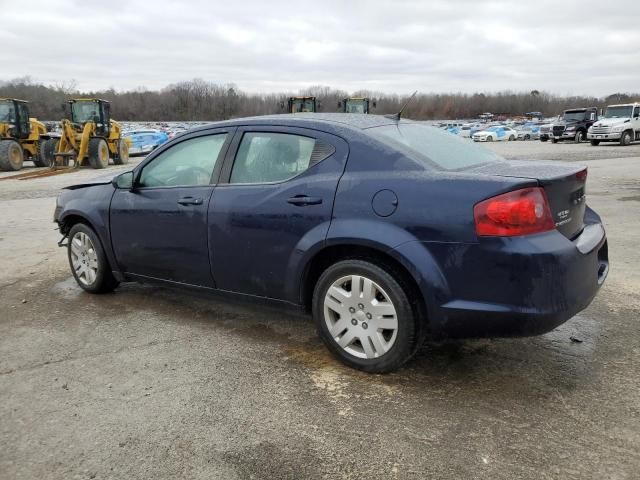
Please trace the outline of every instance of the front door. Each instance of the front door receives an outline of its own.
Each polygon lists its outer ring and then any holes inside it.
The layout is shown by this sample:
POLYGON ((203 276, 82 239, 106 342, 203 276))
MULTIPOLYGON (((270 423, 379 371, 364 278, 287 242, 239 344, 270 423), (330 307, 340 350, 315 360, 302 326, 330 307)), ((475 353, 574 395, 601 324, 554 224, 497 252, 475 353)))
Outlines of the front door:
POLYGON ((207 213, 216 178, 219 171, 218 161, 223 158, 230 141, 233 131, 225 130, 194 134, 177 143, 161 150, 135 172, 136 183, 132 191, 119 189, 115 192, 111 205, 111 236, 116 258, 121 269, 130 275, 207 287, 215 287, 210 267, 207 225, 207 213))
POLYGON ((324 240, 330 224, 334 197, 339 179, 344 170, 348 152, 348 143, 337 137, 319 131, 288 127, 246 127, 238 129, 226 159, 220 182, 216 188, 209 213, 210 236, 212 248, 212 266, 218 289, 296 302, 296 293, 285 288, 295 266, 308 247, 324 240))

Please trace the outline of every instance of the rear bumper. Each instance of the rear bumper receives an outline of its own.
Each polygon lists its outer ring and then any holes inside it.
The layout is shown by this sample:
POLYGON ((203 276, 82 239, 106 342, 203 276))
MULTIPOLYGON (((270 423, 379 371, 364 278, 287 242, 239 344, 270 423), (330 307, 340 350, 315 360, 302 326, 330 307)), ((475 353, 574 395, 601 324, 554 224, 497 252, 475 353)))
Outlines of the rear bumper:
POLYGON ((599 218, 594 212, 588 209, 589 222, 577 238, 570 240, 556 231, 526 237, 508 238, 483 238, 477 244, 427 246, 439 264, 449 290, 436 295, 443 300, 436 308, 428 308, 431 331, 435 337, 474 337, 529 336, 548 332, 571 318, 589 305, 606 279, 609 267, 606 235, 599 218))

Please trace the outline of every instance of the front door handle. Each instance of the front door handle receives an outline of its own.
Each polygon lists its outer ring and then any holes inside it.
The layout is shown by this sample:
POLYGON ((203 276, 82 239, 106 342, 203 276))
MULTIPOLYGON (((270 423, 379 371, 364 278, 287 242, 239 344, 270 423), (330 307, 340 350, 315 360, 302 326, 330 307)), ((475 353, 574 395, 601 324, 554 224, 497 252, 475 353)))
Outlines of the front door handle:
POLYGON ((316 197, 312 197, 304 195, 297 195, 290 198, 286 201, 289 203, 296 206, 316 205, 322 203, 322 198, 316 197))
POLYGON ((187 205, 202 205, 203 203, 203 199, 201 198, 196 198, 188 196, 184 197, 183 197, 178 200, 178 204, 186 206, 187 205))

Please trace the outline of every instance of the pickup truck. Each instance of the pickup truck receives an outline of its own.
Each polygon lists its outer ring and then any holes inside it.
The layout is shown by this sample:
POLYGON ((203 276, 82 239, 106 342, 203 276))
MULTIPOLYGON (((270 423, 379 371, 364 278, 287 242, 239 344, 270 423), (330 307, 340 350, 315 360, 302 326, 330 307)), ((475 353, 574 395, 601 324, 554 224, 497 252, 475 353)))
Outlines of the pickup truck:
POLYGON ((599 121, 594 123, 588 130, 587 137, 590 141, 592 146, 597 146, 601 142, 618 142, 624 146, 640 140, 640 103, 631 103, 629 104, 611 105, 607 107, 604 117, 599 121))

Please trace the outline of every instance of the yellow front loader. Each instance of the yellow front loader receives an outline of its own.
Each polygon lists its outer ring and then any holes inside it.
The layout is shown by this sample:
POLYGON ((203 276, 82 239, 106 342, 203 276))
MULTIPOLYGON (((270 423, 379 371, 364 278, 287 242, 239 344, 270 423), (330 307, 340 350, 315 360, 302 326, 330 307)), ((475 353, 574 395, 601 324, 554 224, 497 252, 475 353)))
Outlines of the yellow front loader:
POLYGON ((65 108, 69 113, 69 119, 62 119, 60 137, 51 136, 44 144, 43 151, 52 166, 67 166, 72 159, 75 167, 79 167, 88 163, 92 168, 99 169, 107 167, 111 156, 116 165, 128 163, 129 155, 130 140, 122 137, 122 130, 120 124, 110 118, 110 105, 108 101, 100 99, 73 99, 66 102, 65 108))
POLYGON ((45 135, 47 131, 45 125, 34 118, 30 118, 28 101, 9 98, 0 98, 0 171, 16 171, 21 169, 25 159, 30 159, 38 166, 46 166, 42 152, 43 142, 41 142, 41 136, 45 135))

